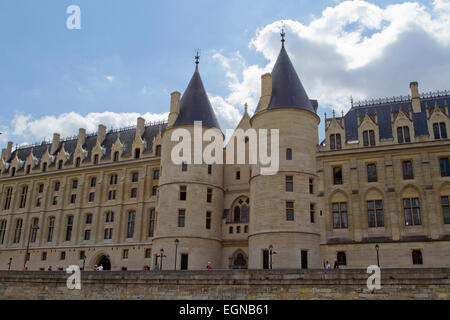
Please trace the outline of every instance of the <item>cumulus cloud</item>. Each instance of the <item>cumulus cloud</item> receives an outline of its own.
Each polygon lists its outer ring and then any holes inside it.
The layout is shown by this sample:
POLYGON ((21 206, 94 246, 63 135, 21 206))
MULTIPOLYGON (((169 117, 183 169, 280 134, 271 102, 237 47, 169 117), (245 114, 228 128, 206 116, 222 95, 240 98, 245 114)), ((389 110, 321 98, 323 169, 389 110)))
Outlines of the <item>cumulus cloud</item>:
MULTIPOLYGON (((319 105, 338 110, 347 110, 350 106, 350 95, 357 99, 376 98, 397 95, 405 95, 409 93, 408 85, 410 81, 418 81, 421 91, 448 89, 450 81, 450 0, 436 0, 428 7, 416 2, 405 2, 384 7, 362 0, 341 2, 322 11, 321 15, 313 18, 308 24, 292 20, 283 20, 287 35, 286 48, 305 88, 310 98, 319 100, 319 105)), ((240 60, 241 69, 228 61, 236 61, 236 54, 226 57, 219 53, 214 56, 227 73, 228 86, 230 93, 224 98, 227 103, 238 105, 245 101, 249 101, 249 110, 254 110, 259 97, 261 74, 271 70, 280 50, 279 34, 282 21, 276 21, 258 29, 249 46, 262 54, 269 61, 265 66, 247 65, 245 61, 240 60)))
POLYGON ((84 116, 74 112, 70 112, 54 116, 45 116, 38 118, 34 118, 30 115, 26 115, 16 114, 12 122, 12 131, 14 135, 37 141, 44 139, 49 139, 55 132, 59 133, 64 137, 71 136, 77 134, 79 128, 84 128, 89 132, 95 132, 99 124, 103 124, 109 128, 118 128, 131 125, 136 125, 137 117, 143 117, 146 121, 151 122, 167 120, 168 113, 147 113, 143 114, 135 113, 117 113, 113 112, 89 113, 84 116))

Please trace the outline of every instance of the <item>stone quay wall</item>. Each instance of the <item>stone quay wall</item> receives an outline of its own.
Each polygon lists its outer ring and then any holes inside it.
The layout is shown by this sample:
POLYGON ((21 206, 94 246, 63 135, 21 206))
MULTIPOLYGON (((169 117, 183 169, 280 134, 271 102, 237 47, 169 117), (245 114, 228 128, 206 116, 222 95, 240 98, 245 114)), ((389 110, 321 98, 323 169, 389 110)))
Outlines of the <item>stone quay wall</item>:
POLYGON ((381 269, 381 290, 369 290, 366 285, 369 274, 363 269, 329 270, 238 270, 182 271, 81 271, 81 289, 68 289, 66 283, 70 275, 62 271, 0 271, 0 299, 36 299, 40 300, 103 299, 222 299, 230 300, 237 299, 353 299, 435 299, 450 300, 450 268, 417 268, 412 269, 381 269))

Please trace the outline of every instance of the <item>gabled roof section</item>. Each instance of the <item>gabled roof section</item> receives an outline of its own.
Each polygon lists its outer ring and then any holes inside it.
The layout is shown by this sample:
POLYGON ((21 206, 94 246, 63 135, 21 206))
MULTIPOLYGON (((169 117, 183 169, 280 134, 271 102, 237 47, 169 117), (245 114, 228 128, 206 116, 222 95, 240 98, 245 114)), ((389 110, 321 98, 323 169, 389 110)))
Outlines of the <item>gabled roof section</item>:
POLYGON ((287 53, 283 42, 280 52, 272 71, 272 95, 271 100, 267 109, 286 108, 297 108, 315 112, 314 108, 303 86, 287 53))
POLYGON ((180 109, 179 114, 173 126, 189 125, 193 125, 195 121, 202 121, 202 125, 208 127, 221 129, 217 120, 201 79, 198 67, 198 61, 196 61, 196 69, 180 101, 180 109))

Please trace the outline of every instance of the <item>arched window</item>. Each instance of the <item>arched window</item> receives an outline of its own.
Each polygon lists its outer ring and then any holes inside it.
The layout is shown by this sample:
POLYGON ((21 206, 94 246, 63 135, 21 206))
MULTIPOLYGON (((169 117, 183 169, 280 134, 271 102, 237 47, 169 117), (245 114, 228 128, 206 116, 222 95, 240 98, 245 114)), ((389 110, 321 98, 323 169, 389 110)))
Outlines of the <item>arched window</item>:
POLYGON ((245 223, 249 222, 249 198, 244 196, 242 196, 237 199, 234 203, 231 209, 231 213, 228 215, 227 222, 230 223, 245 223))
POLYGON ((248 267, 248 258, 246 254, 241 250, 239 249, 230 257, 229 262, 229 268, 232 269, 247 269, 248 267))

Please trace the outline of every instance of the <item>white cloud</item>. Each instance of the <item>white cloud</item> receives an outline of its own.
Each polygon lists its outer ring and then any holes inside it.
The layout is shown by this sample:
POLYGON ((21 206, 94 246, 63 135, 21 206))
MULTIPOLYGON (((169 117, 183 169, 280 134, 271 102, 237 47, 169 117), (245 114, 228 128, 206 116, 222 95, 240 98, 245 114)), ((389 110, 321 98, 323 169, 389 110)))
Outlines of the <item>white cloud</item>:
POLYGON ((135 113, 117 113, 113 112, 89 113, 84 116, 74 112, 60 114, 56 116, 45 116, 38 118, 34 118, 30 115, 26 115, 16 114, 12 122, 12 131, 15 136, 22 137, 36 141, 40 141, 45 138, 48 139, 52 137, 55 132, 60 134, 64 137, 76 135, 79 128, 84 128, 89 132, 96 132, 99 124, 103 124, 109 128, 118 128, 136 124, 137 118, 141 116, 147 121, 152 122, 156 121, 167 120, 168 113, 154 114, 156 113, 147 113, 143 114, 135 113))
POLYGON ((115 79, 115 77, 111 75, 110 76, 106 75, 103 77, 110 82, 113 82, 115 79))
MULTIPOLYGON (((310 98, 318 99, 320 106, 332 107, 338 110, 347 110, 350 106, 350 95, 357 99, 373 98, 397 95, 405 95, 409 93, 408 85, 410 81, 419 81, 421 91, 448 89, 450 81, 450 6, 450 0, 435 0, 429 8, 416 2, 405 2, 384 7, 365 1, 356 0, 341 2, 332 7, 326 8, 319 16, 315 17, 307 24, 292 20, 283 20, 286 31, 286 48, 304 86, 310 98)), ((250 47, 263 54, 268 61, 265 66, 249 65, 241 58, 240 65, 236 68, 236 54, 226 57, 219 53, 213 56, 227 72, 228 87, 231 91, 224 99, 228 104, 242 105, 245 101, 249 102, 249 110, 253 111, 259 98, 260 84, 260 76, 266 72, 270 72, 280 50, 280 34, 281 21, 276 21, 259 29, 250 43, 250 47)))

